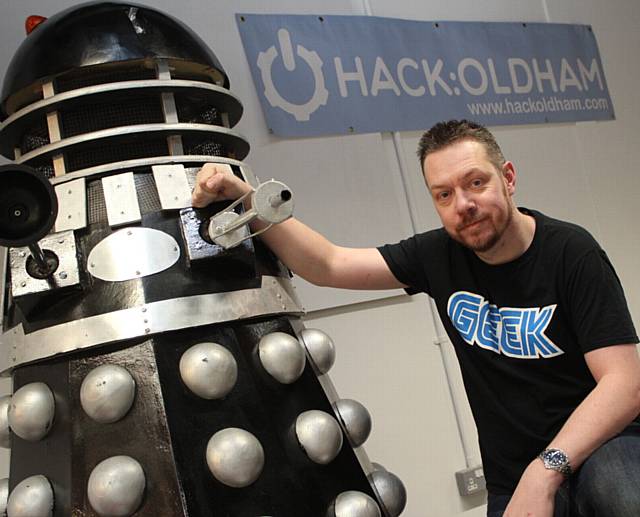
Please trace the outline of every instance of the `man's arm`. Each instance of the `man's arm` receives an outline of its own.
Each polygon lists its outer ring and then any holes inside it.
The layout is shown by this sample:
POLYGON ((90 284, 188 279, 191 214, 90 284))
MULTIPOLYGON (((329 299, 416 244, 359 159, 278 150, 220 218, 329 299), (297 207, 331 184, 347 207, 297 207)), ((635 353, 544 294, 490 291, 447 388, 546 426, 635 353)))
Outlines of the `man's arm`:
MULTIPOLYGON (((260 236, 267 245, 289 269, 306 280, 317 285, 353 289, 389 289, 407 287, 395 278, 378 250, 374 248, 348 248, 335 245, 324 237, 296 219, 292 218, 284 222, 274 226, 260 236)), ((215 201, 237 199, 251 190, 250 186, 234 175, 229 166, 221 164, 206 164, 198 173, 193 194, 193 207, 203 207, 215 201)), ((257 231, 265 227, 263 222, 253 220, 251 224, 252 231, 257 231)))
MULTIPOLYGON (((632 344, 605 347, 585 353, 585 360, 597 384, 593 390, 574 411, 556 436, 549 445, 550 448, 558 448, 567 453, 573 470, 580 466, 598 447, 624 429, 640 412, 640 360, 636 346, 632 344)), ((523 474, 505 513, 505 517, 519 517, 525 515, 536 517, 551 517, 553 513, 553 501, 557 490, 563 481, 563 475, 555 471, 545 469, 541 461, 537 458, 528 467, 523 474)))

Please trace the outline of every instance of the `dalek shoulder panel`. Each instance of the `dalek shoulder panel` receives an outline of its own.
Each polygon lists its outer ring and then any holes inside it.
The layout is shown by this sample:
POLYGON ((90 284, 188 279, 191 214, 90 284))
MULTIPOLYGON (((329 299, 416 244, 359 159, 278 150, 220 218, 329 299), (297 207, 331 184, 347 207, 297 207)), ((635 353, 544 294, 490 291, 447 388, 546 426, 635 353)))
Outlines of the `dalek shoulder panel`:
MULTIPOLYGON (((9 164, 0 168, 0 183, 11 178, 12 184, 1 189, 13 195, 2 199, 0 226, 2 244, 9 245, 3 342, 6 346, 0 356, 0 371, 7 373, 17 366, 83 349, 185 328, 284 314, 300 315, 303 311, 290 280, 290 274, 257 239, 248 238, 230 249, 217 244, 205 234, 209 221, 219 210, 217 204, 201 209, 190 208, 191 186, 196 170, 179 165, 154 166, 150 174, 127 172, 104 177, 89 182, 83 178, 59 185, 46 192, 47 179, 40 185, 22 181, 33 177, 9 164), (53 223, 52 231, 41 238, 42 228, 53 223), (52 207, 57 205, 57 214, 52 218, 52 207), (51 194, 48 205, 43 201, 51 194)), ((236 218, 242 217, 243 211, 239 205, 236 218)))

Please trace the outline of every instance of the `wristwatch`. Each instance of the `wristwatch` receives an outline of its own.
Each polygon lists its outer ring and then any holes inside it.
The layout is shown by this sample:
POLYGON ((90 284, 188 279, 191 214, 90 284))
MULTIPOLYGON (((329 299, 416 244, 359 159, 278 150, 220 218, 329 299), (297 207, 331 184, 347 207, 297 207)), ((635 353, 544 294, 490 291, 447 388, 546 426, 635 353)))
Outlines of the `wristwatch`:
POLYGON ((554 470, 562 473, 565 477, 569 477, 573 473, 567 453, 559 449, 551 448, 543 451, 538 456, 542 461, 546 469, 554 470))

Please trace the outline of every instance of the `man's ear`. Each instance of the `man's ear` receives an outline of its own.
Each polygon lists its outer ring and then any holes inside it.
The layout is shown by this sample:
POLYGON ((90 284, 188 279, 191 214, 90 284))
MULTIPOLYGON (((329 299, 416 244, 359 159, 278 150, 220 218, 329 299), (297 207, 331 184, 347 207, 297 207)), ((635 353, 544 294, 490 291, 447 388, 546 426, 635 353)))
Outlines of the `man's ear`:
POLYGON ((510 161, 507 161, 503 164, 501 172, 506 184, 507 192, 511 195, 513 195, 515 191, 516 179, 516 172, 514 164, 510 161))

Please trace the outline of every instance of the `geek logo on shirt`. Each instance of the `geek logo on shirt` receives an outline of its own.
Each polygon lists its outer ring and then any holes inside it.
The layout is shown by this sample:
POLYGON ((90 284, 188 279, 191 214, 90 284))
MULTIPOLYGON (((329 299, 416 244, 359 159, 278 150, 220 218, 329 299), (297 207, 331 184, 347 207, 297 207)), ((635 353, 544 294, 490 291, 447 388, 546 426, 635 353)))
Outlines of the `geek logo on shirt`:
POLYGON ((549 358, 565 353, 545 333, 551 320, 557 305, 551 305, 539 308, 514 308, 510 307, 500 308, 490 303, 479 295, 464 291, 459 291, 452 294, 448 301, 447 312, 453 324, 465 342, 497 353, 516 358, 527 359, 549 358))

